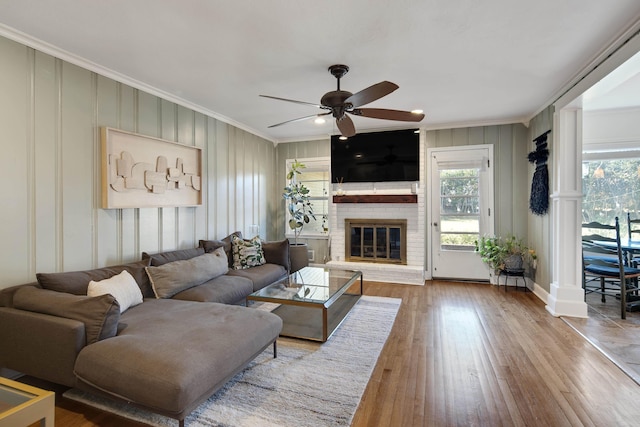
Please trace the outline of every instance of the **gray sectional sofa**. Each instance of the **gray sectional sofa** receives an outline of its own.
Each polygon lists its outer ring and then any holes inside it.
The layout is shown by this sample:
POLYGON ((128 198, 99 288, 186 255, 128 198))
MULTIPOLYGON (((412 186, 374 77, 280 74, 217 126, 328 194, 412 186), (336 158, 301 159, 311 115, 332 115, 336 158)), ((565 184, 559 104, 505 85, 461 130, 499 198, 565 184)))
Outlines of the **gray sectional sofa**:
POLYGON ((242 306, 247 295, 288 274, 289 266, 289 241, 263 242, 265 264, 241 270, 229 269, 230 237, 218 241, 202 240, 198 248, 144 255, 139 262, 84 271, 37 274, 38 282, 13 287, 0 291, 0 366, 42 379, 114 398, 177 419, 183 426, 185 417, 268 347, 275 344, 282 327, 282 319, 271 313, 242 306))

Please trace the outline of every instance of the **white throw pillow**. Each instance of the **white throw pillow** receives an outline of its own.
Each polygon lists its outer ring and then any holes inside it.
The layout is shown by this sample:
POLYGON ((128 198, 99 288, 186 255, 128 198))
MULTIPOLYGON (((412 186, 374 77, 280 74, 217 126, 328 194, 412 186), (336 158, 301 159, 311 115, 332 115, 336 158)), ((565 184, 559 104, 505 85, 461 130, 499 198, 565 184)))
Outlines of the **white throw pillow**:
POLYGON ((118 302, 120 306, 120 312, 122 313, 131 307, 139 304, 143 302, 143 295, 137 283, 131 274, 128 271, 124 270, 119 274, 100 281, 90 281, 87 292, 87 296, 98 296, 106 294, 111 294, 118 302))

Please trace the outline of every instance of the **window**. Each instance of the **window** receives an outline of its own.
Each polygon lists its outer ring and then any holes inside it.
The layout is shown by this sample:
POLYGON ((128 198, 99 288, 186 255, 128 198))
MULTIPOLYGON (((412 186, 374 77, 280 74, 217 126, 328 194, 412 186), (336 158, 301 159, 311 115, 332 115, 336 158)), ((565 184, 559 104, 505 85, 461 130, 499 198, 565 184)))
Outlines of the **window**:
MULTIPOLYGON (((310 192, 310 202, 316 219, 311 218, 309 223, 304 225, 300 234, 301 237, 320 236, 328 235, 329 227, 328 218, 330 186, 330 158, 321 158, 297 159, 306 166, 296 178, 297 182, 306 186, 310 192)), ((293 231, 289 228, 288 223, 290 217, 288 211, 286 211, 285 226, 287 237, 293 237, 293 231)), ((287 159, 285 176, 294 160, 296 159, 287 159)))
POLYGON ((627 235, 626 214, 630 214, 631 218, 640 218, 640 157, 628 158, 610 158, 601 152, 597 159, 593 154, 584 157, 588 160, 582 162, 582 184, 584 196, 582 204, 582 222, 590 222, 595 221, 606 224, 614 224, 616 215, 621 223, 621 234, 627 235))
POLYGON ((471 169, 445 169, 440 171, 440 226, 441 248, 448 250, 475 250, 475 243, 479 238, 480 227, 479 190, 479 169, 475 168, 471 169))

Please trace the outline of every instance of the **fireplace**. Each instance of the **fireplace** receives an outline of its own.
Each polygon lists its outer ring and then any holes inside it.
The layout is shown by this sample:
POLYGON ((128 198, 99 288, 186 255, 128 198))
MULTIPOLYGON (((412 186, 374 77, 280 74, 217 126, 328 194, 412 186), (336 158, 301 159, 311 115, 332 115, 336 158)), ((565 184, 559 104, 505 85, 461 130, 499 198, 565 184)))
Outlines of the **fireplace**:
POLYGON ((345 260, 349 262, 362 262, 385 263, 407 265, 406 233, 407 221, 403 219, 345 219, 345 260))

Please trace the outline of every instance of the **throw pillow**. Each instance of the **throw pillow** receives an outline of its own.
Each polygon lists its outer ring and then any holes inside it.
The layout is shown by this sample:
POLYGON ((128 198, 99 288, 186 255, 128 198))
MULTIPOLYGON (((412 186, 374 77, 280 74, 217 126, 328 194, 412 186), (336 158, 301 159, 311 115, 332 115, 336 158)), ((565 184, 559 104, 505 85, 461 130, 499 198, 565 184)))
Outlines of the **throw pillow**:
POLYGON ((186 260, 173 261, 159 266, 151 266, 146 268, 148 274, 155 294, 157 298, 169 298, 181 291, 194 287, 226 273, 228 270, 228 263, 226 255, 223 248, 218 248, 214 252, 202 255, 186 260))
POLYGON ((120 314, 119 304, 113 296, 108 294, 95 297, 83 296, 37 288, 32 286, 25 286, 15 292, 14 299, 14 307, 18 309, 76 320, 84 323, 86 341, 87 345, 116 335, 120 314))
POLYGON ((146 260, 147 258, 151 263, 147 265, 155 266, 159 266, 167 263, 181 260, 185 260, 201 255, 205 253, 204 249, 200 248, 191 248, 189 249, 184 249, 150 254, 146 252, 142 252, 142 258, 146 260))
POLYGON ((223 247, 229 262, 229 268, 233 268, 232 241, 234 235, 242 239, 242 233, 239 231, 235 231, 226 237, 220 240, 199 240, 199 247, 204 249, 208 253, 212 252, 219 247, 223 247))
POLYGON ((61 292, 65 292, 77 295, 86 295, 89 282, 92 280, 97 281, 106 279, 120 273, 124 270, 128 270, 143 290, 151 288, 146 274, 144 268, 149 265, 149 259, 120 265, 106 267, 90 270, 54 273, 37 273, 36 276, 38 282, 42 288, 61 292))
POLYGON ((232 240, 233 262, 234 269, 245 269, 265 264, 266 262, 262 247, 262 243, 258 235, 250 240, 245 240, 233 235, 232 240))
POLYGON ((264 252, 264 256, 267 263, 282 265, 286 270, 290 270, 290 249, 289 251, 290 244, 287 238, 280 241, 262 242, 262 247, 264 252))
POLYGON ((120 306, 120 312, 123 313, 129 308, 143 302, 143 295, 135 280, 128 271, 124 270, 121 273, 110 278, 99 281, 90 281, 87 292, 87 296, 98 296, 106 294, 112 295, 118 302, 120 306))

